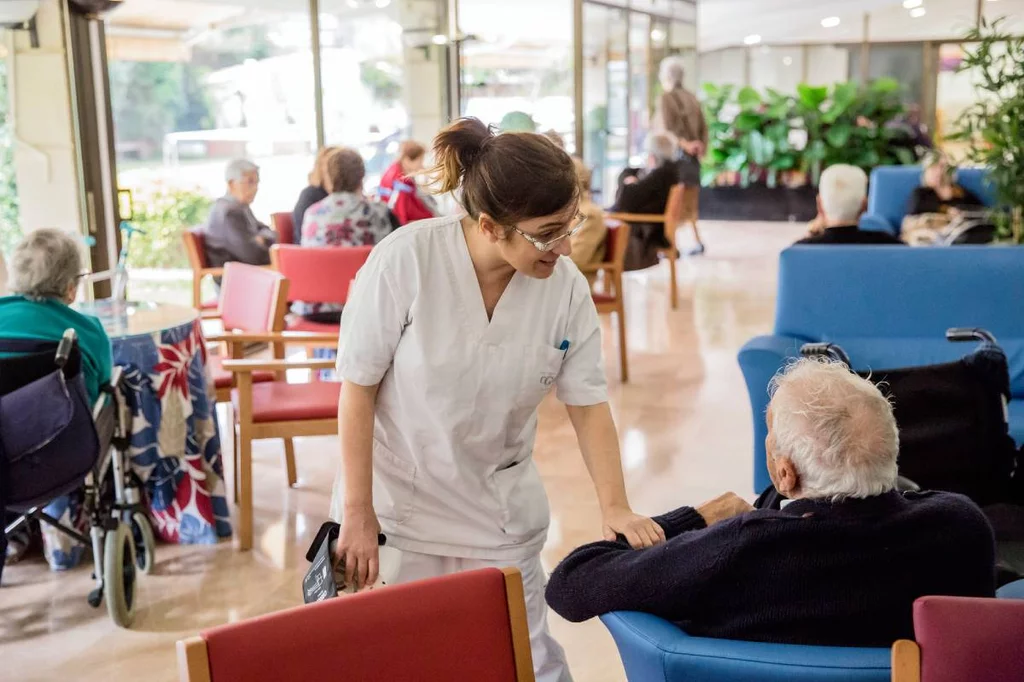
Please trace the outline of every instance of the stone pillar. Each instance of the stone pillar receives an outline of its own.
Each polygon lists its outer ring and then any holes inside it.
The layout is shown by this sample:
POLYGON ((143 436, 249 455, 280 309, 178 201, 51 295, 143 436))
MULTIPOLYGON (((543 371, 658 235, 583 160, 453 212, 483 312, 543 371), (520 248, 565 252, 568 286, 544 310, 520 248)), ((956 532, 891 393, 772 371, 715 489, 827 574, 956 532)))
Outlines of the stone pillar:
POLYGON ((404 70, 403 101, 410 119, 411 138, 428 146, 434 136, 447 122, 444 65, 445 46, 434 45, 430 40, 434 33, 444 34, 444 28, 440 25, 441 14, 440 3, 436 0, 403 0, 398 13, 398 20, 405 31, 403 53, 404 70))

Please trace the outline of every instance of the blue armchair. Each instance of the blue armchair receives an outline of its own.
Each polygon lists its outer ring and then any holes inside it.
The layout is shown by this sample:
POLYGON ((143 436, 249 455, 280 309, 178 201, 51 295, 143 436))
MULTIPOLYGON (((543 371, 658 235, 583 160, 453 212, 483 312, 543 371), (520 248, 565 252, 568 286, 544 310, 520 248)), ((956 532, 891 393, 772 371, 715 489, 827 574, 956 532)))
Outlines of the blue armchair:
MULTIPOLYGON (((692 637, 673 624, 653 615, 635 612, 613 612, 600 617, 617 644, 629 682, 808 682, 890 682, 891 649, 787 645, 692 637)), ((999 591, 998 598, 1024 599, 1024 579, 1006 586, 999 591)))
POLYGON ((803 343, 829 341, 843 346, 856 370, 887 369, 944 362, 963 356, 971 348, 945 341, 945 329, 960 326, 984 327, 995 334, 1009 361, 1012 399, 1009 406, 1010 433, 1021 444, 1024 439, 1024 247, 897 248, 882 246, 795 246, 781 253, 774 334, 753 338, 741 350, 738 358, 747 386, 754 423, 754 492, 760 492, 770 483, 765 462, 764 440, 767 432, 764 416, 768 401, 767 387, 774 374, 798 353, 803 343))
MULTIPOLYGON (((922 171, 921 166, 892 166, 876 168, 871 172, 867 211, 860 220, 860 229, 887 232, 899 236, 909 199, 914 189, 921 185, 922 171)), ((965 168, 957 171, 956 179, 959 184, 982 199, 987 207, 996 203, 992 190, 986 181, 986 170, 978 168, 965 168)))

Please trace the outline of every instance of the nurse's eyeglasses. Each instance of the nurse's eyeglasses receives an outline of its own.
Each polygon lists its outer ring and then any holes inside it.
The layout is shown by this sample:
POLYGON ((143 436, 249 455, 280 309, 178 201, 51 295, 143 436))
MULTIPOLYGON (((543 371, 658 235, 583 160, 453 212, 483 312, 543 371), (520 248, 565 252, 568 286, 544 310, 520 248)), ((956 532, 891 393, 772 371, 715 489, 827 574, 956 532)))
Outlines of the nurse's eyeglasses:
POLYGON ((538 250, 542 252, 548 252, 554 249, 563 240, 570 237, 578 232, 583 226, 587 217, 581 214, 577 214, 574 226, 562 234, 554 238, 547 241, 543 241, 532 235, 528 234, 523 231, 516 225, 512 225, 511 228, 525 239, 538 250))

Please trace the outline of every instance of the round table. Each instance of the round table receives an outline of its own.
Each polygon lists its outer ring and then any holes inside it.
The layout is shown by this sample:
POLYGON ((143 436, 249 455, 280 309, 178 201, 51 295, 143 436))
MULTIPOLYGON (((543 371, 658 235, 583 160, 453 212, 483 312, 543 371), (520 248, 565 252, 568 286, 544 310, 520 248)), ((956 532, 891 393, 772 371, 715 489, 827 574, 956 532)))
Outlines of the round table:
POLYGON ((124 368, 123 388, 132 416, 129 454, 132 469, 145 484, 155 532, 165 541, 181 543, 212 543, 231 534, 216 410, 215 390, 207 366, 207 353, 198 312, 193 308, 163 303, 114 301, 107 299, 75 305, 78 311, 99 318, 111 339, 114 363, 124 368))

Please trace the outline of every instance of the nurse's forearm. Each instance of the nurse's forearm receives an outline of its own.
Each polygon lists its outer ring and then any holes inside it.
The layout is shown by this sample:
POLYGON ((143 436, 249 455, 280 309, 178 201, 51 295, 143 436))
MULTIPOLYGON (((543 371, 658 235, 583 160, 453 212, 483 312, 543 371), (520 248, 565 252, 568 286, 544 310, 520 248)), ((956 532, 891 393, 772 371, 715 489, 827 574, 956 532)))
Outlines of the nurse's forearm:
POLYGON ((614 509, 629 509, 622 471, 618 437, 608 402, 591 406, 567 406, 569 416, 574 428, 583 457, 595 487, 599 503, 604 514, 614 509))
POLYGON ((351 509, 372 507, 372 456, 375 403, 378 385, 365 387, 346 381, 341 388, 339 402, 339 416, 340 436, 345 484, 344 507, 351 509))

